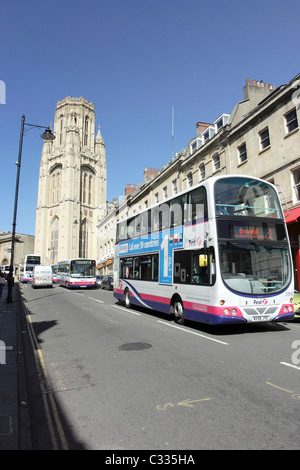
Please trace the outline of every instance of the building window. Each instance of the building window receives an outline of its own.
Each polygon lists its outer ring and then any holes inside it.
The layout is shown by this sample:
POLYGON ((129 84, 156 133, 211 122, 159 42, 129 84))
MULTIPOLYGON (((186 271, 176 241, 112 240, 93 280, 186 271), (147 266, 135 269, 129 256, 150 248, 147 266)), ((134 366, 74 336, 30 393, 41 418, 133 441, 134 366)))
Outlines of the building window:
POLYGON ((221 165, 220 164, 220 157, 221 156, 217 155, 213 157, 213 163, 214 171, 215 171, 219 170, 221 165))
POLYGON ((88 116, 85 117, 84 130, 84 146, 87 146, 88 144, 88 137, 89 125, 89 121, 88 116))
POLYGON ((177 179, 176 179, 172 181, 173 193, 174 195, 177 194, 178 190, 177 185, 177 179))
POLYGON ((287 133, 290 133, 297 128, 298 128, 298 123, 296 109, 295 107, 294 109, 285 115, 286 125, 287 133))
POLYGON ((191 172, 187 175, 188 185, 188 187, 192 187, 193 183, 193 176, 191 172))
POLYGON ((203 164, 199 167, 200 177, 200 181, 204 180, 205 178, 205 165, 203 164))
POLYGON ((60 145, 62 144, 63 136, 63 115, 61 115, 60 118, 60 125, 59 140, 60 145))
POLYGON ((88 229, 86 219, 83 221, 82 221, 80 229, 79 244, 79 257, 86 258, 88 255, 88 229))
POLYGON ((163 199, 166 199, 167 197, 167 187, 166 185, 163 189, 163 199))
POLYGON ((190 147, 190 154, 194 153, 197 150, 203 145, 203 141, 202 137, 200 137, 197 138, 191 142, 190 147))
POLYGON ((215 127, 215 131, 216 133, 223 127, 227 124, 230 118, 230 115, 226 114, 222 114, 215 122, 214 120, 215 127))
POLYGON ((207 131, 203 133, 203 138, 205 143, 209 138, 209 132, 207 131))
POLYGON ((91 205, 92 203, 92 184, 93 178, 92 180, 92 175, 90 175, 89 178, 88 196, 88 204, 91 205))
POLYGON ((205 142, 213 137, 215 133, 215 131, 214 127, 211 126, 207 128, 202 134, 202 135, 204 142, 205 144, 205 142))
POLYGON ((267 128, 260 132, 259 131, 260 142, 261 150, 263 150, 268 147, 270 146, 270 142, 269 131, 268 126, 267 128))
POLYGON ((155 203, 158 203, 159 201, 159 194, 158 193, 159 192, 155 193, 154 197, 155 199, 155 203))
POLYGON ((57 217, 55 217, 52 223, 50 233, 50 258, 51 264, 55 264, 58 260, 58 250, 59 230, 59 221, 57 217))
POLYGON ((87 175, 88 174, 84 173, 83 178, 83 196, 82 201, 85 205, 86 201, 86 195, 87 179, 87 175))
POLYGON ((86 167, 83 166, 81 172, 81 203, 83 204, 90 205, 90 207, 93 203, 94 183, 94 174, 90 168, 86 167))
POLYGON ((292 171, 293 186, 293 190, 295 199, 296 202, 300 201, 300 167, 292 171))
POLYGON ((245 143, 238 147, 239 163, 240 164, 246 161, 247 159, 246 143, 245 143))
POLYGON ((50 182, 51 188, 50 203, 52 204, 56 204, 60 202, 61 181, 61 172, 62 168, 60 164, 51 171, 50 175, 51 179, 51 184, 50 182))

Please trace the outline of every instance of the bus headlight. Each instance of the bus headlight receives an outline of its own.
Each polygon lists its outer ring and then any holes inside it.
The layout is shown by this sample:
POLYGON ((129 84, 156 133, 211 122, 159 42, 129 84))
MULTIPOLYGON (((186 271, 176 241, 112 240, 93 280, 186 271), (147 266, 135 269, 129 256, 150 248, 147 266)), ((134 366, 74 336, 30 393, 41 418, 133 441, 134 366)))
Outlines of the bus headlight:
POLYGON ((223 313, 225 315, 230 315, 234 316, 238 315, 238 312, 236 308, 224 308, 223 313))

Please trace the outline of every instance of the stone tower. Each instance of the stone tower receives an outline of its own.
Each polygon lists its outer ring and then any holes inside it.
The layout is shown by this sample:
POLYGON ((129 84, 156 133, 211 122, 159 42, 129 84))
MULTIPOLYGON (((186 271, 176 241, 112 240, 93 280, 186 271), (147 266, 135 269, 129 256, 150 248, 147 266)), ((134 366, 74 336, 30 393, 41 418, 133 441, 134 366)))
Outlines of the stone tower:
POLYGON ((94 104, 81 97, 77 98, 66 97, 63 101, 58 101, 55 115, 54 126, 55 141, 44 141, 41 159, 36 217, 35 244, 35 253, 42 255, 42 264, 55 264, 61 260, 77 257, 81 257, 97 259, 97 226, 98 218, 102 218, 106 203, 106 154, 104 141, 101 135, 99 127, 95 138, 95 115, 94 104))

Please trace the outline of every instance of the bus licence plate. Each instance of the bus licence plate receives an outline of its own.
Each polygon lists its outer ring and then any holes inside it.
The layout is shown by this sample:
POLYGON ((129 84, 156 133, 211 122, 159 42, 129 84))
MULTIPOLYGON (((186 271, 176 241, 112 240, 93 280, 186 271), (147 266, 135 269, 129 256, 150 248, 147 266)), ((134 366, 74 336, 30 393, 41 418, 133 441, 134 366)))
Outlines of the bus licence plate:
POLYGON ((269 315, 261 315, 259 316, 254 316, 252 317, 252 321, 268 321, 270 317, 269 315))

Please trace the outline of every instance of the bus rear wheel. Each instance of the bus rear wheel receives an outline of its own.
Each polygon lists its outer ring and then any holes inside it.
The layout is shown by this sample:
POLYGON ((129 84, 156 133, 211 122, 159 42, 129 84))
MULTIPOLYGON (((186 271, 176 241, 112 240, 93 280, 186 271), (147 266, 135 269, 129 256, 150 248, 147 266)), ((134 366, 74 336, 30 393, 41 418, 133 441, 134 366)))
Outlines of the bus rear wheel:
POLYGON ((131 307, 130 292, 128 288, 126 288, 124 294, 124 303, 126 308, 130 308, 131 307))
POLYGON ((183 324, 184 322, 184 310, 182 302, 180 299, 176 299, 174 303, 174 311, 173 309, 174 315, 174 321, 178 324, 183 324))

